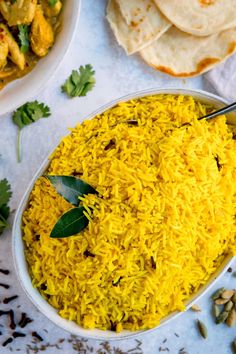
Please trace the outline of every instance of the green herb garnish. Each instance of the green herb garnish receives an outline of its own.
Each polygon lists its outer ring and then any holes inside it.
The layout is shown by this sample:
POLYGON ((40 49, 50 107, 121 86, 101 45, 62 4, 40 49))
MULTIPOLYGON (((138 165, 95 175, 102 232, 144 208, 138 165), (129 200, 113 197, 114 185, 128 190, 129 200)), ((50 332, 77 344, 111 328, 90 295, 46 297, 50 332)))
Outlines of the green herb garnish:
POLYGON ((30 43, 29 40, 29 26, 25 25, 18 25, 19 32, 18 36, 20 43, 20 49, 22 53, 24 53, 28 52, 30 43))
POLYGON ((50 6, 52 7, 55 6, 58 1, 59 0, 48 0, 49 7, 50 6))
POLYGON ((95 84, 95 80, 94 76, 95 72, 90 64, 85 65, 85 67, 81 66, 80 65, 79 71, 73 70, 71 74, 67 80, 65 81, 64 85, 61 86, 62 92, 64 92, 70 97, 86 96, 87 93, 91 90, 92 90, 95 84))
POLYGON ((21 130, 25 127, 23 126, 29 125, 37 121, 41 118, 46 118, 50 116, 50 111, 49 107, 37 101, 33 101, 35 102, 29 102, 25 104, 20 107, 14 112, 12 117, 13 121, 18 127, 18 133, 17 154, 17 159, 19 163, 21 160, 21 151, 20 146, 21 130))
POLYGON ((82 180, 76 178, 72 176, 58 176, 46 175, 45 177, 50 181, 58 193, 65 199, 73 205, 78 207, 71 209, 62 215, 56 223, 53 228, 50 235, 51 238, 62 238, 74 235, 80 232, 87 227, 89 221, 84 213, 85 209, 81 206, 78 206, 80 202, 79 197, 89 194, 96 194, 97 192, 94 188, 82 180))
POLYGON ((10 209, 8 205, 10 199, 12 194, 10 186, 7 180, 5 179, 4 179, 0 181, 0 235, 2 234, 5 229, 9 226, 7 220, 9 216, 10 212, 10 209))
POLYGON ((51 238, 63 238, 71 236, 76 234, 80 232, 85 228, 87 227, 89 221, 85 215, 84 214, 85 209, 81 206, 74 208, 69 210, 69 211, 62 215, 53 228, 50 235, 51 238))
POLYGON ((97 193, 95 189, 81 179, 78 179, 72 176, 59 176, 47 175, 46 178, 52 183, 58 194, 59 194, 70 203, 73 205, 78 206, 80 202, 79 196, 80 197, 87 194, 93 194, 97 193))

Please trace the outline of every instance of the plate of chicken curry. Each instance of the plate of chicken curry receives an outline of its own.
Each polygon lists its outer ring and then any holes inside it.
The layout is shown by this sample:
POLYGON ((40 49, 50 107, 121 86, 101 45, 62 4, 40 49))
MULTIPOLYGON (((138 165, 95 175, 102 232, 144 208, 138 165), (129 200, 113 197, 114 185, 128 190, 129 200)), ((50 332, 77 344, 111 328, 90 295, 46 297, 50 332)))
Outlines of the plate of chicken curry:
POLYGON ((79 15, 80 1, 74 0, 0 0, 0 115, 10 111, 36 94, 55 70, 65 54, 74 33, 79 15))

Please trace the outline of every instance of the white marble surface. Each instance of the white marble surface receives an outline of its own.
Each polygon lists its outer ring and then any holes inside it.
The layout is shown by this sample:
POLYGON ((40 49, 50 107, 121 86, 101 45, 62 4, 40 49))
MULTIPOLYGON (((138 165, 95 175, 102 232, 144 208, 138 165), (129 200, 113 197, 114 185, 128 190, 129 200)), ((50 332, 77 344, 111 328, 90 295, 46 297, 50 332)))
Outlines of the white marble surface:
MULTIPOLYGON (((24 129, 22 136, 22 163, 17 165, 15 146, 17 130, 11 121, 10 115, 0 117, 0 179, 6 177, 11 184, 13 192, 11 203, 12 210, 16 209, 23 194, 29 182, 41 163, 66 132, 68 127, 73 126, 94 110, 113 99, 132 92, 149 88, 168 87, 199 88, 211 90, 202 77, 188 80, 170 78, 149 68, 137 56, 126 57, 122 49, 117 46, 105 19, 105 8, 106 0, 83 0, 81 18, 75 38, 66 57, 53 77, 48 83, 47 88, 35 98, 46 103, 52 108, 52 116, 24 129), (60 86, 73 69, 90 62, 96 70, 96 87, 84 98, 77 98, 70 100, 60 92, 60 86)), ((63 352, 67 354, 80 353, 117 353, 155 354, 162 351, 172 354, 203 354, 211 352, 215 354, 231 354, 230 342, 236 338, 235 328, 230 329, 223 325, 216 326, 213 322, 210 312, 209 293, 199 303, 203 311, 199 314, 188 311, 169 324, 160 329, 154 334, 146 334, 139 337, 140 342, 133 340, 122 342, 113 342, 108 345, 90 340, 86 343, 85 340, 68 342, 71 338, 69 334, 58 328, 39 313, 25 296, 19 285, 14 272, 11 249, 11 229, 0 238, 0 268, 7 268, 12 271, 9 277, 0 274, 0 282, 7 282, 12 286, 8 291, 4 291, 0 287, 0 309, 6 309, 11 307, 1 303, 5 295, 13 295, 18 294, 19 298, 11 305, 19 317, 21 312, 26 312, 35 321, 26 328, 27 336, 25 340, 20 338, 6 348, 1 347, 1 343, 10 335, 4 317, 0 318, 0 332, 0 354, 6 354, 11 352, 16 353, 34 353, 28 346, 31 342, 30 331, 37 330, 47 342, 55 345, 61 337, 66 340, 57 347, 54 346, 43 352, 54 354, 63 352), (203 340, 197 332, 195 322, 196 318, 203 319, 209 329, 209 340, 203 340)), ((214 288, 223 286, 236 287, 236 280, 229 272, 221 279, 214 288)), ((41 354, 41 344, 35 344, 41 354)), ((14 215, 14 211, 11 217, 12 222, 14 215)))

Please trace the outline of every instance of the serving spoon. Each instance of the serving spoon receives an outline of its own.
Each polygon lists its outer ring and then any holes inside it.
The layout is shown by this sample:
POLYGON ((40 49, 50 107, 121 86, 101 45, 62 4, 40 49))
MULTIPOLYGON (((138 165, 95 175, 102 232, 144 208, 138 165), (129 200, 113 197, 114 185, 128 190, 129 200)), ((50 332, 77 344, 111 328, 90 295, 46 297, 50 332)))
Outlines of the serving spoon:
POLYGON ((207 119, 205 120, 211 119, 217 116, 225 114, 236 110, 236 102, 233 103, 222 108, 211 113, 206 115, 199 118, 198 120, 207 119))

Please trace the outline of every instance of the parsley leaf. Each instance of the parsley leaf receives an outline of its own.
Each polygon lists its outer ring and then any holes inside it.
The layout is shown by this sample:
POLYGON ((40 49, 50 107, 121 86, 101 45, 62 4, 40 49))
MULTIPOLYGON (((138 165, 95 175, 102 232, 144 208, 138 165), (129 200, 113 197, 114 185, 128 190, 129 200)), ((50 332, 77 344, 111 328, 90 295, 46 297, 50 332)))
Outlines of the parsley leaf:
POLYGON ((28 52, 29 48, 29 43, 30 45, 29 38, 29 27, 26 25, 18 25, 19 32, 18 36, 20 43, 20 49, 22 53, 24 53, 28 52))
POLYGON ((10 186, 7 180, 5 179, 4 179, 0 181, 0 235, 3 233, 4 229, 8 227, 7 219, 8 219, 10 212, 8 205, 7 205, 10 199, 12 194, 10 186))
POLYGON ((18 127, 18 135, 17 152, 18 162, 22 161, 21 160, 20 145, 20 135, 21 131, 24 127, 25 126, 29 125, 37 121, 41 118, 46 118, 50 116, 51 115, 50 108, 42 103, 37 102, 39 101, 34 101, 32 102, 28 102, 25 104, 21 106, 15 111, 14 110, 12 118, 14 125, 15 123, 18 127))
POLYGON ((80 65, 79 71, 73 70, 71 74, 67 80, 65 81, 64 85, 61 86, 62 92, 64 92, 70 97, 87 96, 85 95, 89 92, 88 91, 92 90, 96 82, 94 76, 95 72, 90 64, 85 65, 85 67, 81 66, 80 65))
POLYGON ((54 6, 55 6, 58 0, 48 0, 49 6, 53 7, 54 6))

